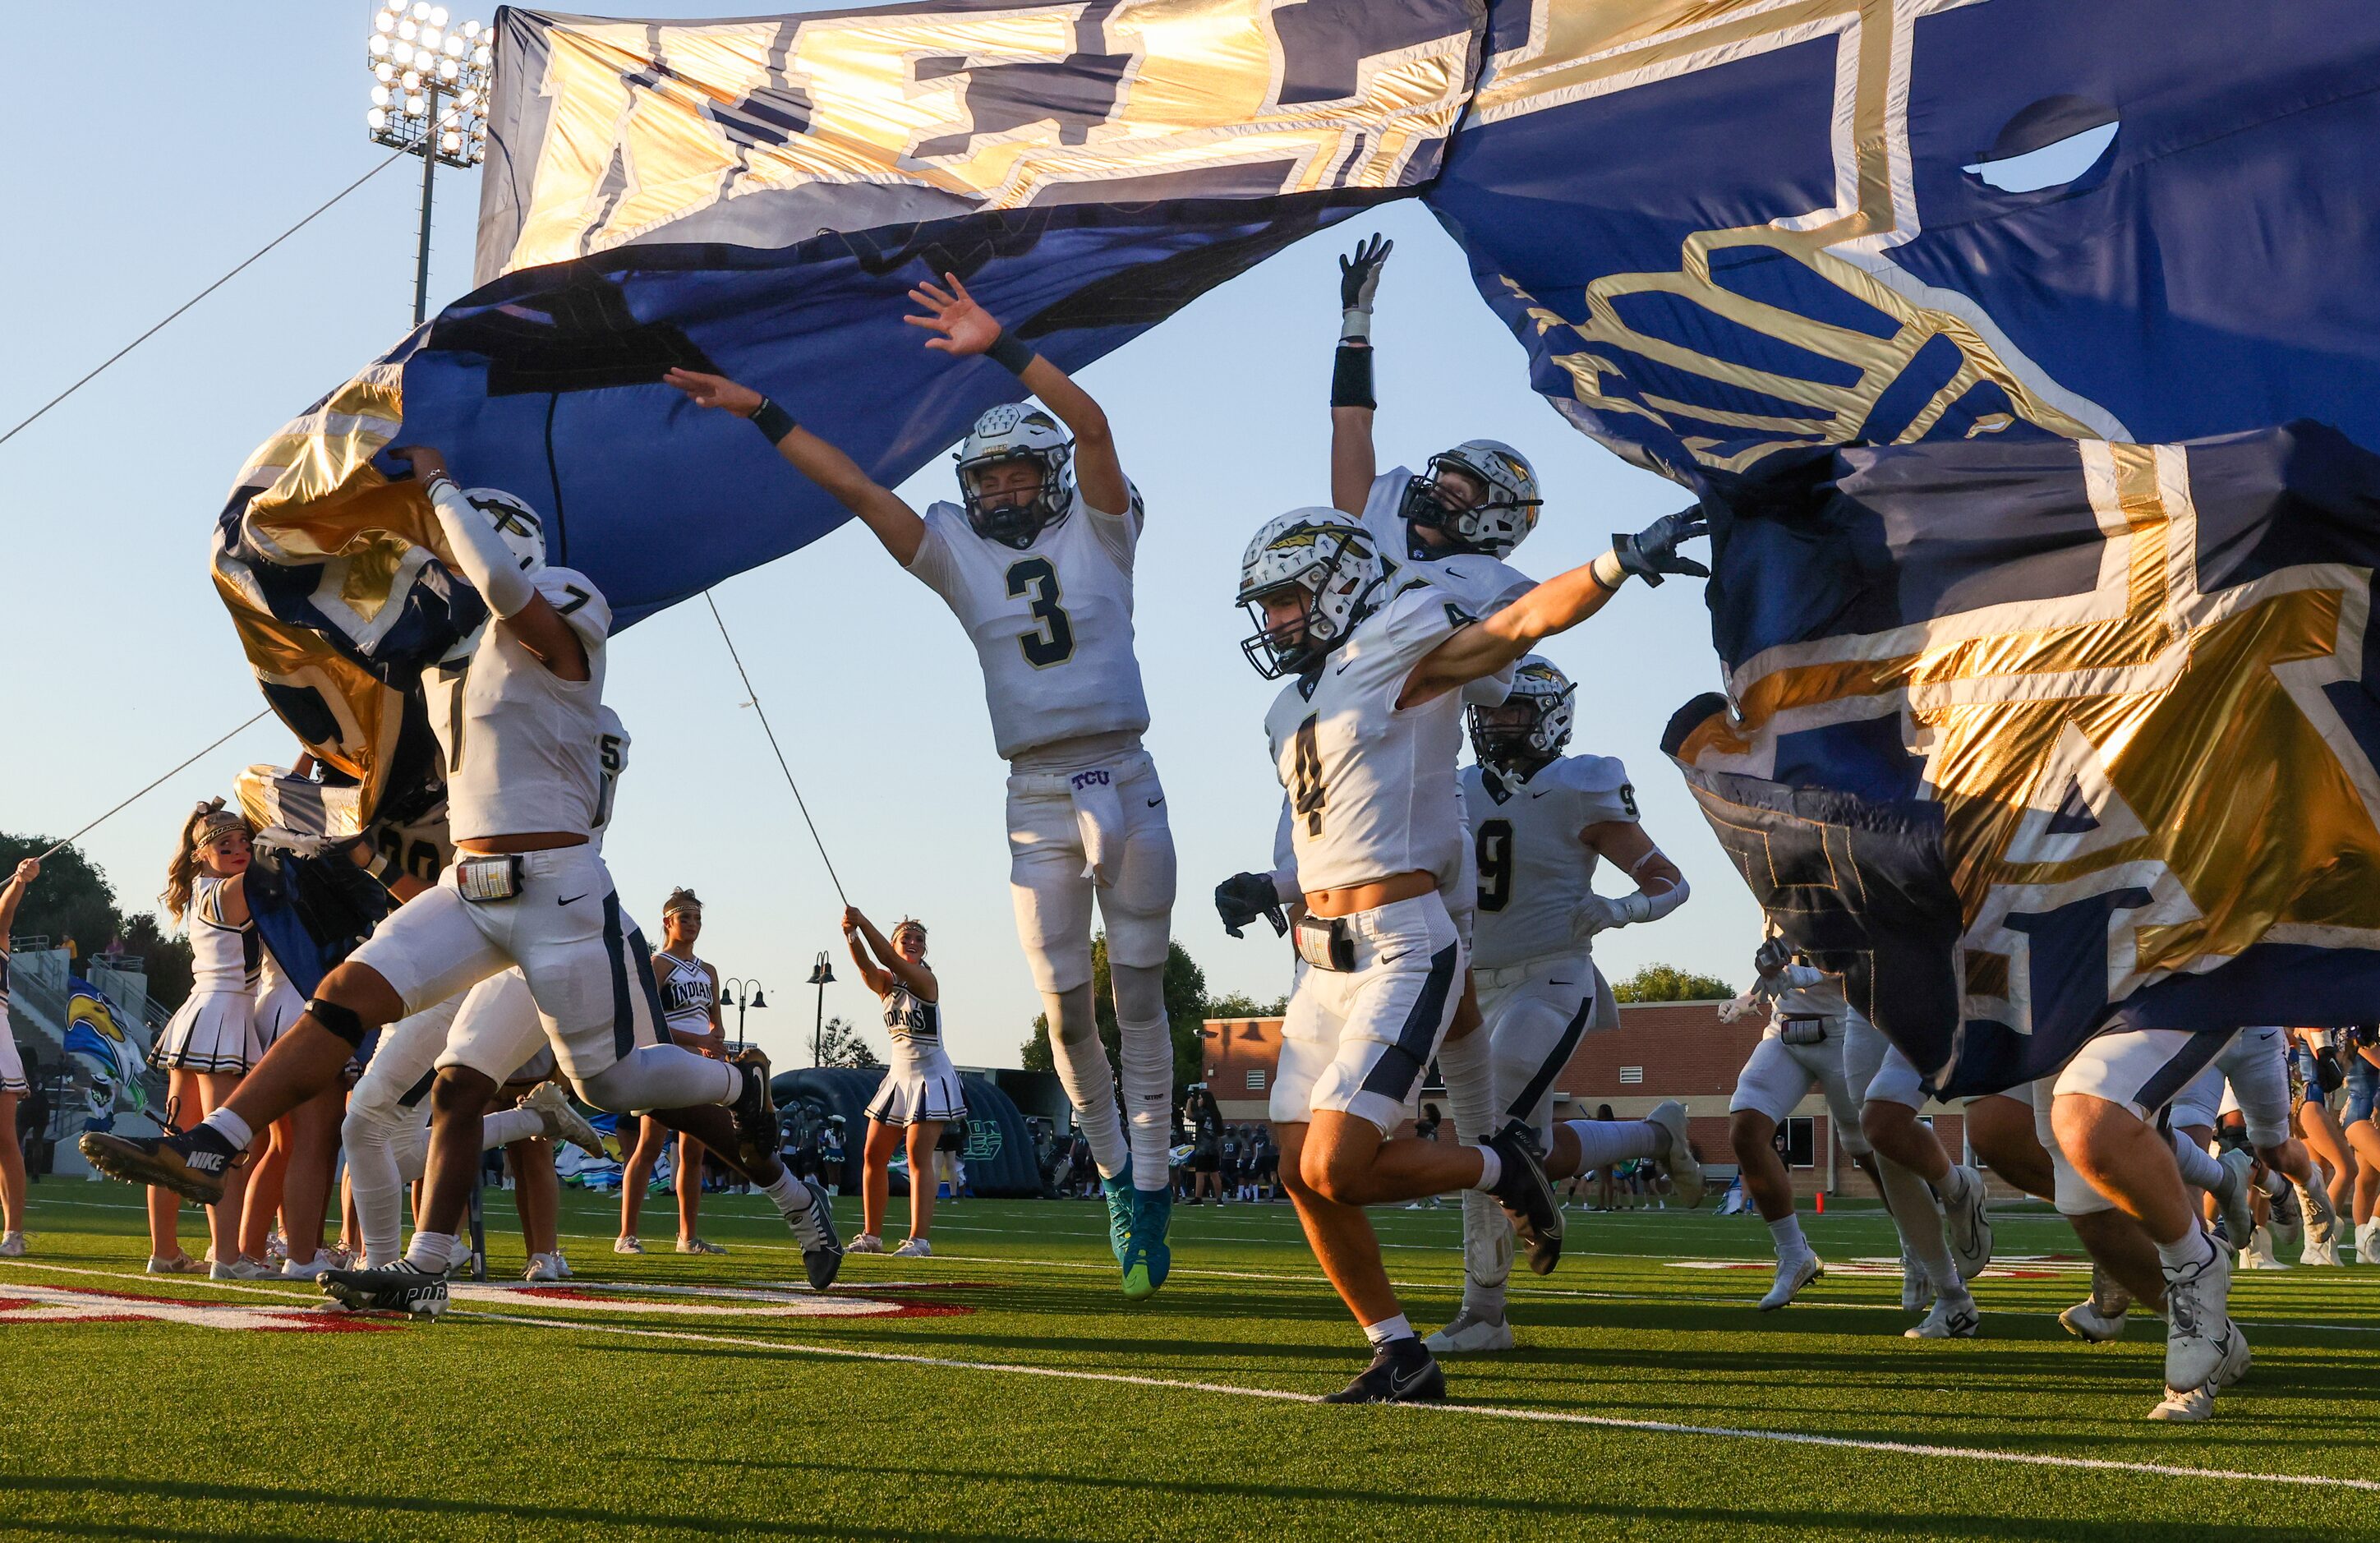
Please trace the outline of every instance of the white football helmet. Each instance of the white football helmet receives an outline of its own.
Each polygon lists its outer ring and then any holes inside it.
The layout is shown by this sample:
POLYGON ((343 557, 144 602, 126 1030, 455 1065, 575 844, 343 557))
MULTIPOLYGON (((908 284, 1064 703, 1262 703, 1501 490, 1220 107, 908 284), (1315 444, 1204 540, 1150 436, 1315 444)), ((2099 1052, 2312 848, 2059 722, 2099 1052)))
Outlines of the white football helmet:
POLYGON ((1050 414, 1028 403, 1011 403, 989 408, 978 419, 955 456, 965 512, 978 536, 1022 550, 1031 545, 1041 530, 1064 519, 1073 504, 1072 442, 1050 414), (1009 461, 1025 461, 1039 468, 1039 491, 1023 499, 987 505, 978 493, 975 474, 988 467, 1009 461))
POLYGON ((1551 662, 1532 653, 1517 662, 1511 693, 1501 705, 1473 704, 1468 710, 1470 739, 1476 758, 1484 767, 1524 780, 1561 753, 1572 736, 1574 717, 1573 698, 1575 685, 1551 662))
POLYGON ((541 516, 515 494, 496 488, 475 488, 465 491, 464 499, 491 521, 499 536, 516 559, 521 571, 533 577, 546 566, 546 545, 541 516))
POLYGON ((1411 479, 1399 511, 1409 525, 1434 527, 1446 537, 1452 551, 1483 553, 1505 560, 1535 528, 1543 501, 1533 468, 1519 451, 1500 442, 1476 438, 1430 458, 1424 474, 1411 479), (1462 508, 1440 484, 1443 472, 1450 469, 1463 472, 1482 485, 1478 501, 1462 508))
POLYGON ((1270 679, 1316 668, 1372 609, 1385 576, 1372 537, 1354 518, 1333 507, 1305 507, 1273 518, 1259 529, 1245 552, 1237 602, 1248 610, 1258 630, 1242 643, 1244 653, 1261 676, 1270 679), (1260 604, 1265 597, 1293 587, 1306 598, 1301 618, 1276 626, 1269 622, 1260 604))

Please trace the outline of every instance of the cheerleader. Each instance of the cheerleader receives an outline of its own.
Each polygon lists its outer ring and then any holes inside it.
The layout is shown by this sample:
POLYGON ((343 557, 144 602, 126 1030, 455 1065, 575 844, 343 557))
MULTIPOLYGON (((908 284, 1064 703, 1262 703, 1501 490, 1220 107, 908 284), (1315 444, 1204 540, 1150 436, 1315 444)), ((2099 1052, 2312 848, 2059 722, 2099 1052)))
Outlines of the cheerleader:
POLYGON ((910 1236, 893 1253, 902 1257, 930 1257, 929 1234, 935 1184, 934 1156, 943 1124, 963 1119, 966 1112, 959 1078, 941 1045, 938 982, 925 961, 927 930, 917 919, 903 919, 889 941, 856 908, 845 908, 844 929, 853 958, 866 985, 881 998, 892 1062, 867 1111, 869 1121, 864 1151, 864 1233, 848 1246, 846 1252, 882 1252, 881 1229, 889 1200, 889 1164, 905 1127, 909 1163, 911 1215, 910 1236))
POLYGON ((37 857, 20 859, 8 881, 0 887, 0 1257, 21 1257, 27 1250, 24 1230, 27 1179, 18 1125, 18 1102, 30 1089, 13 1034, 9 1029, 7 1001, 8 939, 22 895, 39 875, 41 865, 37 857))
MULTIPOLYGON (((151 1062, 169 1073, 166 1124, 177 1129, 212 1112, 225 1101, 261 1054, 254 1021, 261 951, 243 890, 252 834, 246 820, 218 798, 200 803, 186 822, 162 899, 170 919, 186 924, 192 951, 193 987, 152 1050, 151 1062)), ((240 1252, 244 1185, 234 1183, 207 1214, 212 1247, 212 1280, 263 1279, 273 1271, 240 1252)), ((152 1272, 169 1273, 190 1268, 177 1238, 178 1202, 170 1191, 151 1189, 152 1272)))
MULTIPOLYGON (((681 887, 672 892, 663 906, 663 944, 650 960, 668 1040, 712 1059, 725 1059, 726 1044, 719 1007, 719 976, 714 966, 694 956, 702 924, 702 905, 693 890, 681 887)), ((646 1117, 624 1167, 621 1186, 622 1218, 614 1253, 641 1254, 640 1214, 647 1189, 673 1132, 657 1119, 646 1117)), ((673 1179, 678 1209, 678 1254, 722 1255, 726 1248, 698 1236, 698 1221, 707 1148, 689 1135, 677 1134, 673 1179)), ((624 1114, 621 1138, 625 1150, 627 1145, 624 1114)))

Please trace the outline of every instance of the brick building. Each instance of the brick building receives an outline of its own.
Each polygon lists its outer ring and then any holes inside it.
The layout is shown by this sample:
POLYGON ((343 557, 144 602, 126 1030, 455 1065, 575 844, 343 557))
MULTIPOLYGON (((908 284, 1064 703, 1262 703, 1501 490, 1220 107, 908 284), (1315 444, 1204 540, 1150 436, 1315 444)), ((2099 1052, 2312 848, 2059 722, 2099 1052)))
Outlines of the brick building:
MULTIPOLYGON (((1557 1082, 1556 1118, 1589 1118, 1605 1103, 1618 1118, 1640 1118, 1665 1099, 1679 1099, 1688 1108, 1690 1136, 1707 1162, 1732 1172, 1726 1109, 1739 1071, 1760 1037, 1765 1022, 1755 1017, 1731 1024, 1719 1022, 1718 1001, 1621 1005, 1616 1031, 1585 1035, 1557 1082)), ((1281 1019, 1209 1020, 1205 1026, 1206 1079, 1227 1123, 1261 1122, 1269 1115, 1268 1095, 1279 1052, 1281 1019)), ((1823 1099, 1814 1094, 1794 1111, 1787 1127, 1788 1159, 1798 1192, 1806 1197, 1818 1191, 1875 1199, 1875 1188, 1840 1150, 1823 1099)), ((1934 1111, 1936 1130, 1955 1160, 1963 1159, 1963 1118, 1953 1110, 1934 1111)), ((1434 1079, 1425 1096, 1451 1116, 1434 1079)))

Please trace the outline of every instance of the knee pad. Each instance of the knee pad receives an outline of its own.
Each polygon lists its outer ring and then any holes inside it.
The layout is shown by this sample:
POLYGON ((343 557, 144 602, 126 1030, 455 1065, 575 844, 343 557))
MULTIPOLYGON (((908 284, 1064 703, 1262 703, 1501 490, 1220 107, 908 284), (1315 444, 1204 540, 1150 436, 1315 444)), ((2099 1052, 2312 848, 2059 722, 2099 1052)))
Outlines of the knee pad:
POLYGON ((360 1049, 368 1031, 359 1015, 353 1010, 318 996, 308 1001, 306 1012, 322 1027, 353 1047, 360 1049))

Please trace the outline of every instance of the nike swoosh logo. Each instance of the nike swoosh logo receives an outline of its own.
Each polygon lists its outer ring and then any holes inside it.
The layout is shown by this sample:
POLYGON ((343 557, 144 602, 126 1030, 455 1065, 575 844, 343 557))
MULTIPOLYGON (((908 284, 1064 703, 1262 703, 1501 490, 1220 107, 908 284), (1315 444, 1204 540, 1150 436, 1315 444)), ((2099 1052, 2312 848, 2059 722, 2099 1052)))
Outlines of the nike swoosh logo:
POLYGON ((580 894, 562 899, 557 902, 557 905, 567 905, 586 897, 586 892, 580 894))
POLYGON ((1161 796, 1157 798, 1153 798, 1147 800, 1147 807, 1153 808, 1161 805, 1164 801, 1161 796))
POLYGON ((1418 1386, 1427 1377, 1429 1368, 1426 1366, 1415 1371, 1410 1379, 1401 1379, 1392 1374, 1390 1387, 1392 1395, 1400 1396, 1418 1386))

